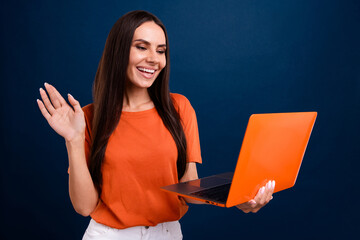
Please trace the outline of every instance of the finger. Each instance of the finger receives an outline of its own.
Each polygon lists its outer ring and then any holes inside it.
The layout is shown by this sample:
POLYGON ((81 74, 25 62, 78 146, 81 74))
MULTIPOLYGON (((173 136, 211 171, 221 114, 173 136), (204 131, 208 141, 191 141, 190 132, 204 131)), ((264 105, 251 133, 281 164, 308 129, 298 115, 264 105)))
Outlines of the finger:
POLYGON ((40 90, 39 88, 40 94, 44 104, 42 105, 45 106, 48 112, 51 116, 55 111, 55 110, 47 95, 47 94, 44 89, 40 88, 40 90))
POLYGON ((78 112, 82 112, 81 106, 80 105, 78 101, 70 94, 68 94, 68 99, 70 103, 73 107, 76 113, 78 112))
POLYGON ((255 208, 250 206, 248 207, 244 207, 240 209, 245 212, 250 212, 254 210, 255 208))
POLYGON ((250 210, 254 208, 256 205, 255 199, 254 201, 253 199, 249 201, 241 204, 237 205, 238 208, 243 210, 244 209, 250 209, 250 210))
POLYGON ((55 109, 60 108, 61 106, 60 100, 59 100, 58 96, 57 91, 54 87, 47 83, 44 83, 44 85, 50 97, 50 99, 55 109))
POLYGON ((248 200, 246 207, 250 210, 252 210, 257 207, 258 203, 253 199, 249 201, 248 200))
POLYGON ((269 196, 268 201, 272 200, 274 198, 272 196, 274 192, 275 186, 275 180, 274 180, 272 181, 271 182, 271 194, 269 196))
POLYGON ((239 207, 241 205, 236 206, 245 213, 249 213, 250 212, 254 213, 258 212, 261 208, 261 206, 259 207, 260 206, 255 206, 251 204, 250 205, 250 201, 245 204, 240 204, 243 206, 239 207))
POLYGON ((273 193, 274 193, 276 185, 276 181, 274 179, 273 181, 273 193))
POLYGON ((268 203, 270 200, 270 198, 273 192, 273 181, 269 181, 266 186, 266 189, 264 199, 265 203, 268 203))
POLYGON ((268 195, 269 187, 269 181, 264 187, 264 191, 260 198, 259 202, 258 200, 259 205, 263 206, 264 205, 266 204, 266 200, 268 195))
POLYGON ((267 203, 272 199, 272 195, 274 191, 275 183, 275 181, 270 181, 269 185, 269 189, 267 190, 266 203, 267 203))
POLYGON ((237 208, 245 213, 249 213, 252 209, 251 209, 247 207, 243 204, 238 205, 236 206, 237 208))
POLYGON ((67 105, 67 103, 63 97, 61 95, 56 89, 54 86, 50 85, 50 86, 53 90, 55 93, 57 97, 60 102, 60 103, 62 106, 67 105))
POLYGON ((262 206, 266 204, 268 194, 270 187, 270 182, 271 181, 267 182, 265 186, 262 187, 263 191, 262 189, 262 194, 260 195, 258 201, 257 199, 258 205, 262 206))
POLYGON ((254 199, 249 200, 251 201, 245 202, 241 204, 236 205, 237 208, 243 211, 247 210, 249 211, 253 209, 256 205, 256 203, 254 199))
POLYGON ((48 120, 52 117, 51 116, 45 107, 42 101, 38 99, 37 98, 37 103, 42 114, 47 121, 50 121, 48 120))
POLYGON ((265 191, 265 187, 261 187, 258 192, 254 199, 257 204, 261 204, 261 201, 263 197, 265 191))

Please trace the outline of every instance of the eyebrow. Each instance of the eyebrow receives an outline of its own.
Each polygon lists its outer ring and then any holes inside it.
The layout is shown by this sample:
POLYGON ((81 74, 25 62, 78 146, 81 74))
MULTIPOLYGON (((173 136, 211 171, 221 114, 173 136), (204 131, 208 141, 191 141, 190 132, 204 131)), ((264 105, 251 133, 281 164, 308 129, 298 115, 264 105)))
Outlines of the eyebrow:
MULTIPOLYGON (((136 42, 142 42, 147 45, 151 45, 151 43, 143 39, 137 39, 133 41, 136 42)), ((161 44, 156 47, 166 47, 166 44, 161 44)))

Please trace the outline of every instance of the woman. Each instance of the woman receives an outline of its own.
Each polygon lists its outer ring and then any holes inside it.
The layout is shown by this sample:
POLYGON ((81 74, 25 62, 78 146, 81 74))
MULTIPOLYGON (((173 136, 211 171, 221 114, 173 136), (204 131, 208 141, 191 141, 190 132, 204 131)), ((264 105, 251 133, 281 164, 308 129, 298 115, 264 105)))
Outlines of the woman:
MULTIPOLYGON (((108 36, 96 75, 93 87, 94 103, 82 108, 77 100, 68 93, 68 99, 73 108, 70 107, 54 87, 49 84, 44 84, 50 99, 44 89, 39 89, 42 100, 37 100, 39 108, 51 127, 65 139, 69 160, 69 194, 75 210, 83 216, 91 216, 91 221, 82 239, 182 239, 181 229, 178 220, 184 215, 188 208, 185 202, 201 204, 194 200, 179 198, 175 195, 161 191, 159 187, 198 178, 195 162, 201 163, 199 139, 195 112, 188 100, 183 95, 169 93, 169 44, 165 28, 158 18, 146 11, 134 11, 126 14, 115 23, 108 36)), ((246 212, 256 212, 271 200, 275 182, 269 182, 266 187, 261 188, 255 199, 236 207, 246 212)))

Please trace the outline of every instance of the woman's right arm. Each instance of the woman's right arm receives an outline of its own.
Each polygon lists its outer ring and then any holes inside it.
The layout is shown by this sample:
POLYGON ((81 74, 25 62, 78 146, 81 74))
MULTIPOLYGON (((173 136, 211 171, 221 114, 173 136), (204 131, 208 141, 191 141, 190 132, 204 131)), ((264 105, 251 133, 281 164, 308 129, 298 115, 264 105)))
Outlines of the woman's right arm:
POLYGON ((65 100, 55 88, 49 84, 45 84, 45 87, 51 99, 49 99, 44 89, 40 88, 40 93, 42 100, 37 100, 38 105, 41 112, 51 127, 60 135, 65 139, 68 154, 70 171, 69 174, 69 195, 74 208, 78 213, 84 216, 88 216, 96 207, 99 200, 97 192, 92 180, 87 164, 85 153, 85 128, 86 126, 83 112, 78 101, 76 100, 69 94, 68 99, 73 108, 68 105, 65 100))
POLYGON ((94 210, 97 205, 98 201, 98 194, 95 188, 87 165, 86 161, 84 145, 85 145, 85 137, 80 137, 72 141, 66 141, 66 145, 68 154, 70 171, 69 174, 69 193, 71 201, 76 212, 84 216, 88 216, 94 210))

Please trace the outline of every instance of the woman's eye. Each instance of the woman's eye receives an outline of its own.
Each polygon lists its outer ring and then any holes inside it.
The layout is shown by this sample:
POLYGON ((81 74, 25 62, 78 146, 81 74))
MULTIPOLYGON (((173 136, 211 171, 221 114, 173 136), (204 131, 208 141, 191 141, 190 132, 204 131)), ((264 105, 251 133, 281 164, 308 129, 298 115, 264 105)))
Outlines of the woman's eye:
POLYGON ((146 50, 146 48, 141 46, 136 46, 137 49, 142 50, 146 50))
POLYGON ((157 52, 160 54, 164 54, 165 52, 165 50, 158 50, 157 52))

